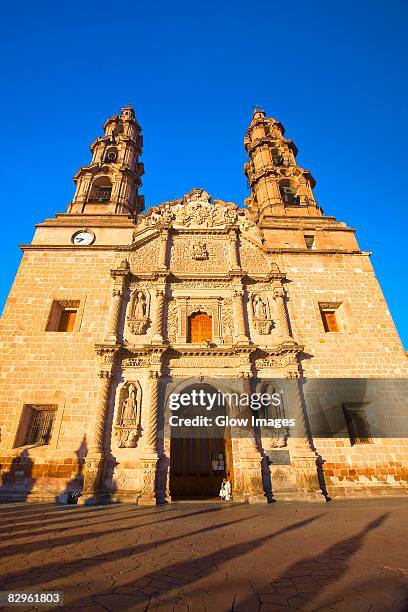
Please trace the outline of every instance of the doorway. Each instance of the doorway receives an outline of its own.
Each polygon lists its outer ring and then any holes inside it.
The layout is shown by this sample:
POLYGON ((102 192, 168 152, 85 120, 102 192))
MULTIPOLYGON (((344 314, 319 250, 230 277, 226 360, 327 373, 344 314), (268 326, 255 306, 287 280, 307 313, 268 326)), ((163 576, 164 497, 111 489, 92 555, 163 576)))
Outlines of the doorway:
POLYGON ((224 438, 219 437, 211 438, 204 435, 200 437, 181 438, 177 437, 171 438, 170 457, 170 493, 172 499, 203 498, 210 498, 218 496, 222 480, 227 471, 224 438))

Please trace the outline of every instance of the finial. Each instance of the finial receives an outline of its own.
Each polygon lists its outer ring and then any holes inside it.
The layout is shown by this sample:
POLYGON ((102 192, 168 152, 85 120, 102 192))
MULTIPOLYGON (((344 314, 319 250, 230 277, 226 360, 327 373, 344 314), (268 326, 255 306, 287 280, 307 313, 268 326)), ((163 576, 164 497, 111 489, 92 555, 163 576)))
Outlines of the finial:
POLYGON ((254 105, 252 106, 253 110, 253 114, 257 113, 255 112, 260 112, 265 113, 265 111, 258 105, 254 105))

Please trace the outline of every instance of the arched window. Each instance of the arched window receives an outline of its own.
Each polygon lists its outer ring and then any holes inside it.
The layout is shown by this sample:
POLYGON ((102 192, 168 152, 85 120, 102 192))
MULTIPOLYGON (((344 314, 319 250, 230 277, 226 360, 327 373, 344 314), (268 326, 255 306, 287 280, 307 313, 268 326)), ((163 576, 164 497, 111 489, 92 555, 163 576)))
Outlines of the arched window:
POLYGON ((300 205, 300 198, 297 192, 297 188, 296 184, 288 180, 280 181, 279 188, 281 197, 284 203, 288 205, 300 205))
POLYGON ((95 202, 104 203, 109 201, 111 197, 112 185, 110 179, 107 177, 98 177, 93 183, 89 199, 90 202, 95 202))
POLYGON ((212 340, 212 318, 206 313, 201 312, 197 312, 190 315, 188 322, 188 342, 193 343, 203 343, 212 340))
POLYGON ((284 159, 281 153, 278 149, 272 149, 271 153, 272 155, 273 164, 276 166, 280 166, 283 165, 284 159))

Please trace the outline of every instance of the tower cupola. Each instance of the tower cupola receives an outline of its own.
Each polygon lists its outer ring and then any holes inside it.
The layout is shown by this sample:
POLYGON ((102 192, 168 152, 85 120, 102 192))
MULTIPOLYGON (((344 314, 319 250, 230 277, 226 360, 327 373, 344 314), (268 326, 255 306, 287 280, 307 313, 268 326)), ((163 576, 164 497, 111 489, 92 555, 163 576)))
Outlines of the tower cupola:
POLYGON ((104 125, 104 136, 98 137, 90 146, 92 157, 91 163, 87 166, 82 166, 75 175, 76 191, 72 202, 68 208, 68 213, 111 214, 136 214, 142 211, 144 207, 144 198, 137 193, 141 185, 141 177, 144 172, 143 164, 138 160, 142 152, 143 138, 141 134, 141 128, 136 119, 133 107, 129 105, 123 108, 120 115, 114 115, 107 120, 104 125))
POLYGON ((285 130, 282 124, 275 119, 266 117, 262 109, 256 106, 244 139, 244 145, 249 157, 249 162, 244 165, 244 172, 247 177, 251 195, 245 200, 249 209, 261 217, 268 215, 322 215, 321 211, 314 197, 313 190, 315 182, 310 172, 300 167, 296 162, 297 148, 295 144, 284 136, 285 130))

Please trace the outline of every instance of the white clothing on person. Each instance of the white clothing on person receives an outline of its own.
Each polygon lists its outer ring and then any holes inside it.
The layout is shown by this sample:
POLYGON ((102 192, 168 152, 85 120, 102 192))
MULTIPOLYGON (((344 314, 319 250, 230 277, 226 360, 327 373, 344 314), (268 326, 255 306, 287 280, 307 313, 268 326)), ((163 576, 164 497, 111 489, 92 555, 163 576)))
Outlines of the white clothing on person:
POLYGON ((223 482, 220 489, 219 496, 226 501, 229 501, 231 498, 231 484, 228 480, 227 482, 223 482))

